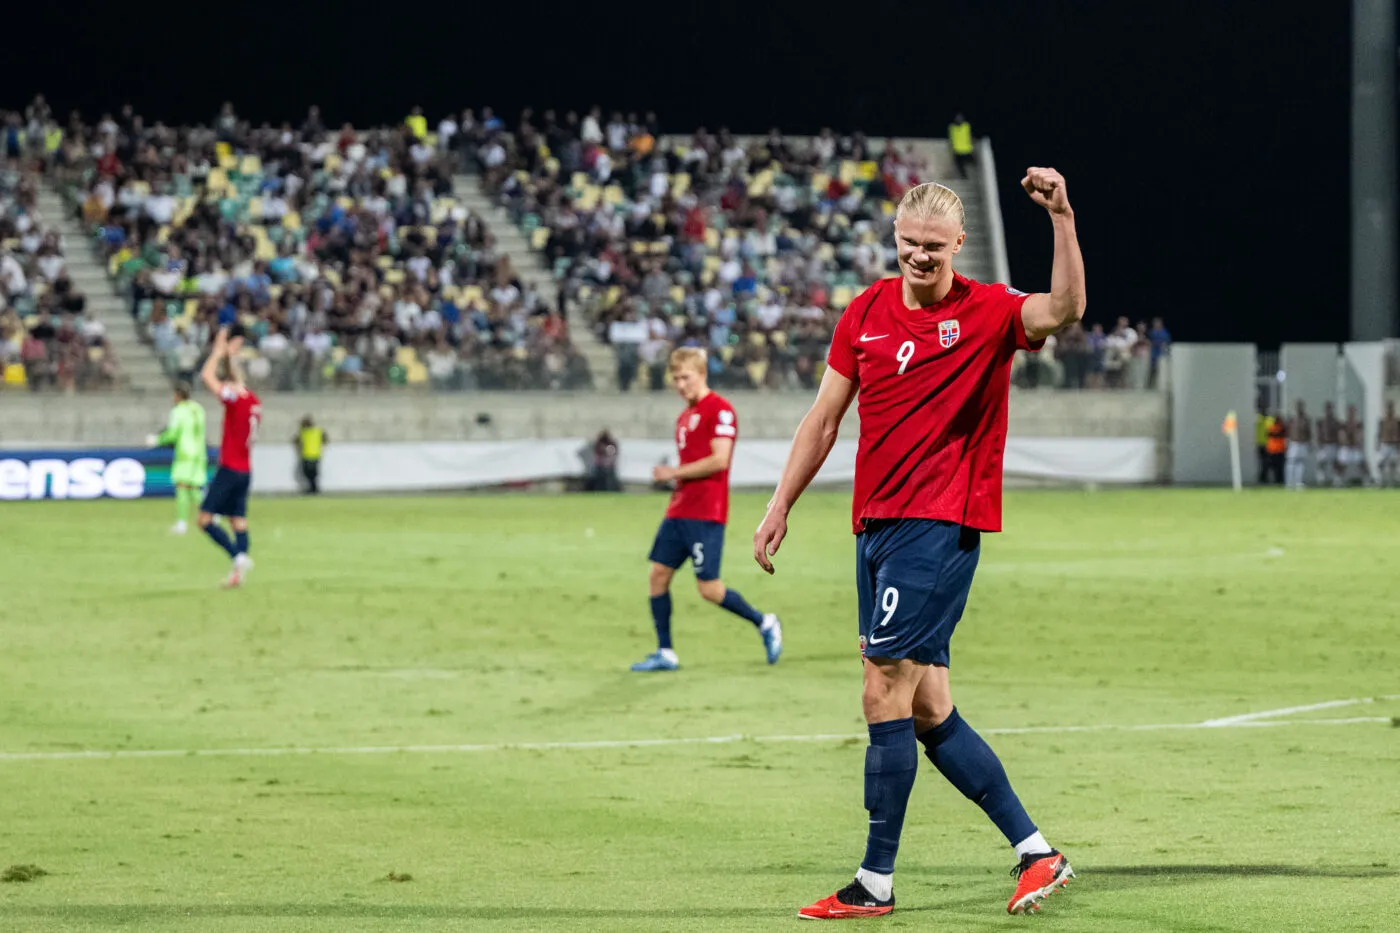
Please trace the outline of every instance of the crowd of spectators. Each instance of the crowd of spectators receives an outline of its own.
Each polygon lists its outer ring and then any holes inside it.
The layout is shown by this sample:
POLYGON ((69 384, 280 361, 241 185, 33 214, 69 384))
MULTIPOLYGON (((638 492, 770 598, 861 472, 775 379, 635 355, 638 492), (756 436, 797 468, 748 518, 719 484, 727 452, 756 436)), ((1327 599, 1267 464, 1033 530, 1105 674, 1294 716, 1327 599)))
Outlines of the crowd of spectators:
MULTIPOLYGON (((149 125, 129 106, 88 126, 75 113, 62 129, 39 97, 24 113, 0 115, 6 170, 0 181, 0 271, 9 318, 0 318, 0 363, 23 360, 29 384, 94 385, 112 383, 114 362, 100 322, 83 316, 83 298, 63 274, 62 243, 34 220, 34 182, 23 165, 47 166, 90 231, 143 333, 171 376, 188 378, 199 368, 214 329, 228 323, 247 334, 247 371, 257 383, 284 389, 325 384, 428 384, 436 388, 580 388, 592 385, 587 363, 569 336, 569 313, 615 349, 620 387, 665 389, 667 354, 678 345, 709 349, 712 382, 720 388, 814 388, 836 321, 855 293, 895 269, 890 220, 899 195, 930 175, 913 146, 870 142, 860 133, 791 140, 777 130, 750 139, 702 128, 686 137, 663 137, 655 114, 522 112, 512 127, 488 108, 445 116, 432 129, 419 107, 397 128, 329 128, 314 106, 300 125, 253 126, 226 103, 207 127, 149 125), (479 172, 483 188, 505 207, 557 278, 557 308, 521 279, 483 221, 453 199, 452 176, 463 170, 479 172)), ((1160 321, 1132 327, 1124 317, 1107 333, 1100 324, 1070 328, 1038 355, 1018 354, 1013 377, 1022 387, 1143 388, 1153 385, 1171 339, 1160 321)))
POLYGON ((1164 362, 1170 351, 1171 336, 1161 317, 1131 325, 1128 317, 1121 315, 1108 333, 1100 323, 1075 323, 1059 334, 1047 338, 1046 344, 1037 354, 1019 350, 1013 363, 1012 383, 1025 388, 1114 389, 1143 389, 1160 387, 1164 362))
MULTIPOLYGON (((487 190, 496 196, 551 266, 560 282, 561 301, 576 306, 600 338, 616 348, 619 386, 663 389, 668 351, 680 345, 709 349, 712 383, 724 388, 813 388, 820 376, 835 323, 855 293, 896 269, 891 220, 897 200, 909 187, 931 178, 913 146, 871 143, 860 132, 839 137, 828 128, 809 140, 790 140, 777 129, 749 140, 701 128, 687 138, 662 136, 654 114, 604 114, 596 107, 586 115, 524 112, 512 132, 494 115, 488 125, 465 116, 474 133, 464 152, 476 162, 487 190)), ((1079 388, 1144 388, 1153 382, 1170 338, 1160 321, 1131 327, 1124 318, 1106 335, 1100 325, 1066 331, 1037 358, 1023 353, 1017 361, 1018 384, 1079 388)), ((964 150, 951 152, 963 178, 971 166, 971 131, 959 114, 964 150)))
POLYGON ((44 98, 40 95, 22 112, 0 112, 0 387, 37 390, 56 389, 67 391, 113 388, 118 382, 117 362, 102 323, 87 314, 86 298, 69 277, 61 235, 39 209, 38 190, 41 175, 50 168, 62 135, 44 98))
POLYGON ((688 137, 662 137, 654 114, 604 115, 597 108, 585 115, 525 112, 510 132, 500 121, 472 146, 485 185, 542 252, 560 282, 561 302, 577 311, 617 352, 619 385, 663 385, 666 353, 675 346, 698 346, 710 350, 711 381, 722 387, 812 387, 818 377, 835 322, 852 295, 893 268, 892 215, 895 200, 928 171, 908 147, 871 143, 858 133, 839 137, 830 130, 798 143, 776 131, 745 141, 723 129, 713 134, 703 128, 688 137))
POLYGON ((451 196, 457 156, 435 145, 421 120, 380 129, 328 128, 314 106, 300 126, 251 126, 226 103, 208 126, 176 127, 147 123, 129 107, 89 127, 75 120, 61 145, 62 170, 73 210, 82 215, 141 328, 171 375, 187 379, 199 366, 216 327, 235 326, 247 336, 247 371, 252 381, 282 389, 334 384, 423 384, 438 388, 578 388, 591 383, 585 360, 572 345, 565 320, 518 277, 484 223, 451 196))

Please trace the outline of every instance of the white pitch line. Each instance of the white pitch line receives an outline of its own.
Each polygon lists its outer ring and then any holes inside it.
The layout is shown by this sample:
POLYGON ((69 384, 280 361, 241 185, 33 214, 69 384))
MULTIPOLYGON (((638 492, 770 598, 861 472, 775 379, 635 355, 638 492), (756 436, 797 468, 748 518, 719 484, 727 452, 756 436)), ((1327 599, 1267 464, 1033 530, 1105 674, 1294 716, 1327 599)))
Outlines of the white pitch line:
MULTIPOLYGON (((575 750, 658 747, 707 744, 729 744, 747 741, 763 743, 829 742, 867 739, 866 733, 748 736, 740 734, 704 737, 480 744, 333 747, 295 747, 126 750, 90 750, 55 752, 0 752, 0 762, 82 760, 154 759, 193 757, 274 757, 324 755, 354 755, 467 753, 530 750, 575 750)), ((1055 734, 1111 731, 1128 732, 1319 725, 1323 726, 1386 723, 1392 722, 1391 717, 1247 721, 1228 723, 1217 720, 1203 722, 1167 724, 1059 726, 992 728, 979 731, 991 735, 1055 734)))
POLYGON ((1288 716, 1299 713, 1371 703, 1378 701, 1390 701, 1400 699, 1400 695, 1384 695, 1379 697, 1370 697, 1343 699, 1304 705, 1280 708, 1209 720, 1202 724, 1209 727, 1234 726, 1262 720, 1288 716))

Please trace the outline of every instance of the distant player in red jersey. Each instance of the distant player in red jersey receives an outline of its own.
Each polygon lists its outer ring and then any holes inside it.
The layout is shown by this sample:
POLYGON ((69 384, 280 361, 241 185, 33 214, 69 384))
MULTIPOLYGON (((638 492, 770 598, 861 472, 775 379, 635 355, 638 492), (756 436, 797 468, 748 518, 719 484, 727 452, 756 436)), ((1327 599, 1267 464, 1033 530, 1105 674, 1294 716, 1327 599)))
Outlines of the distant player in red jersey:
POLYGON ((650 553, 650 603, 659 648, 631 668, 634 672, 673 671, 679 664, 670 633, 671 601, 669 589, 674 572, 688 559, 692 564, 701 596, 752 623, 762 637, 769 665, 778 662, 782 644, 781 622, 776 615, 755 610, 737 591, 726 587, 719 577, 728 511, 729 469, 738 432, 738 419, 732 404, 708 388, 705 351, 693 348, 677 348, 670 357, 670 371, 675 388, 688 405, 676 421, 676 438, 680 467, 657 466, 652 473, 657 482, 676 481, 676 488, 650 553))
POLYGON ((243 342, 241 337, 229 338, 227 328, 221 328, 201 373, 203 383, 223 402, 224 422, 218 469, 208 488, 198 516, 199 526, 232 557, 232 568, 224 583, 227 588, 240 586, 254 565, 250 557, 246 513, 251 480, 251 454, 261 416, 260 400, 244 383, 237 358, 243 342), (216 515, 226 517, 234 534, 233 539, 213 520, 216 515), (227 380, 221 380, 218 373, 221 359, 226 362, 227 380))
POLYGON ((816 402, 798 429, 784 474, 754 541, 754 557, 767 572, 786 533, 788 512, 817 472, 834 444, 841 418, 858 397, 860 428, 853 496, 865 716, 869 725, 864 801, 870 815, 866 854, 853 883, 799 912, 802 917, 825 919, 883 915, 893 910, 892 873, 921 742, 931 763, 963 794, 980 805, 1016 850, 1018 884, 1007 908, 1012 914, 1029 910, 1073 875, 1064 857, 1047 844, 1016 796, 996 755, 953 706, 948 671, 950 637, 964 610, 984 533, 999 531, 1010 366, 1016 350, 1038 350, 1046 337, 1081 318, 1086 303, 1083 266, 1064 178, 1051 168, 1030 168, 1021 183, 1033 201, 1048 210, 1055 235, 1051 293, 1027 295, 1006 286, 977 283, 954 273, 953 262, 965 239, 963 207, 955 192, 934 183, 914 187, 901 199, 894 223, 901 276, 880 281, 850 303, 839 321, 816 402))

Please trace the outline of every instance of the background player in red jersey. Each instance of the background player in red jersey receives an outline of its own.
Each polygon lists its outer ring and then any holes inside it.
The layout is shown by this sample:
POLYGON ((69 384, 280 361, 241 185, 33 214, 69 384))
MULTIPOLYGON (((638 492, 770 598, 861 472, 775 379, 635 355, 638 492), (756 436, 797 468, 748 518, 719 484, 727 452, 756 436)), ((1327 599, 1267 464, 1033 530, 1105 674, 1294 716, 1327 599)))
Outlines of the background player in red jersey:
POLYGON ((224 583, 227 588, 240 586, 254 565, 249 553, 249 541, 246 515, 251 479, 251 452, 261 415, 260 399, 245 386, 237 360, 243 341, 241 337, 229 338, 227 328, 221 328, 216 336, 214 345, 201 373, 203 383, 223 402, 224 420, 218 470, 210 484, 198 516, 199 526, 232 557, 232 567, 224 583), (213 520, 216 515, 226 517, 234 534, 233 539, 213 520), (226 362, 227 380, 220 380, 218 372, 221 359, 226 362))
POLYGON ((853 883, 799 912, 802 917, 824 919, 882 915, 893 910, 892 875, 905 812, 917 769, 918 747, 959 791, 980 805, 1017 851, 1017 887, 1006 909, 1014 914, 1030 909, 1073 875, 1064 857, 1049 846, 1023 808, 994 752, 954 708, 949 681, 949 641, 966 603, 984 532, 1000 531, 1002 462, 1006 435, 1010 364, 1017 349, 1038 350, 1046 337, 1082 317, 1085 305, 1084 271, 1064 178, 1051 168, 1030 168, 1021 183, 1033 201, 1048 210, 1055 235, 1051 293, 1027 295, 1004 285, 984 285, 955 274, 952 264, 965 239, 962 203, 951 190, 931 183, 914 187, 901 200, 894 223, 901 276, 878 282, 848 305, 837 327, 817 400, 798 429, 785 471, 754 541, 754 557, 767 572, 787 530, 787 514, 831 451, 842 417, 858 393, 860 427, 853 500, 865 713, 871 737, 865 764, 865 806, 871 812, 866 853, 853 883))
POLYGON ((650 603, 659 648, 630 668, 634 671, 669 671, 678 668, 678 657, 673 647, 670 629, 672 603, 668 588, 676 568, 691 560, 701 597, 753 623, 762 637, 769 665, 778 662, 782 646, 781 625, 777 615, 755 611, 736 590, 727 588, 719 578, 729 495, 729 469, 738 431, 738 419, 732 404, 708 388, 705 351, 693 348, 679 348, 670 355, 670 371, 675 388, 688 405, 676 421, 676 438, 680 467, 657 466, 652 473, 657 482, 676 482, 676 488, 650 553, 650 603))

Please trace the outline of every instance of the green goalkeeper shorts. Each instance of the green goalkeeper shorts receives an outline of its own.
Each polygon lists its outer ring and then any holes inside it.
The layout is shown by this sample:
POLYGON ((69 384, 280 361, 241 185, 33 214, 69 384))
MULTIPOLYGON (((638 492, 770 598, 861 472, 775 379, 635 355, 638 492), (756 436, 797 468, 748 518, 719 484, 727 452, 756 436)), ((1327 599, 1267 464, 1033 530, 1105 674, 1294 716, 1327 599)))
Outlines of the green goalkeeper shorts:
POLYGON ((177 485, 186 485, 196 487, 202 487, 208 482, 208 471, 207 460, 183 460, 177 459, 173 464, 171 470, 171 482, 177 485))

